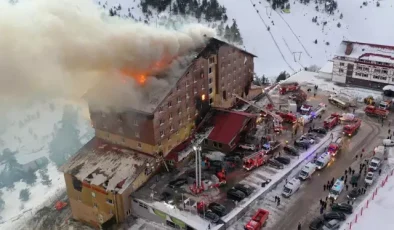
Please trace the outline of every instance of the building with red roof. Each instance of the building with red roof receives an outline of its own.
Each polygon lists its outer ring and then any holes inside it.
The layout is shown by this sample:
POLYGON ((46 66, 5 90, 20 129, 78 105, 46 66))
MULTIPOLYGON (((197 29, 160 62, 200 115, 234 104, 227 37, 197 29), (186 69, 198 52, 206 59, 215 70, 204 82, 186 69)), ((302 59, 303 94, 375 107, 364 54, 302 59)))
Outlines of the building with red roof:
POLYGON ((216 110, 214 116, 213 114, 212 120, 214 127, 212 131, 209 135, 204 141, 203 144, 205 148, 219 150, 223 152, 230 152, 235 149, 240 139, 245 133, 253 128, 255 128, 257 115, 243 112, 222 110, 216 110))

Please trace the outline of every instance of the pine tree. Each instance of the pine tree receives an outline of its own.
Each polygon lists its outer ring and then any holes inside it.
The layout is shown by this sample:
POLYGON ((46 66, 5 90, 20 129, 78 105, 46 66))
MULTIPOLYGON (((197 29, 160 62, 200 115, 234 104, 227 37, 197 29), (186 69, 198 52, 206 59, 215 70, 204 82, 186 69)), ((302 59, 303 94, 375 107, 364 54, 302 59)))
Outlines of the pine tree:
POLYGON ((224 34, 224 24, 225 23, 221 22, 218 27, 217 30, 219 36, 223 36, 224 34))
POLYGON ((230 28, 228 25, 226 25, 224 33, 224 38, 229 41, 232 41, 232 36, 230 28))
POLYGON ((57 130, 55 130, 54 138, 49 145, 50 159, 54 162, 59 166, 65 163, 68 158, 72 155, 76 153, 82 145, 79 139, 79 130, 77 129, 78 121, 78 115, 76 110, 71 106, 65 106, 61 123, 61 127, 57 130))
POLYGON ((233 19, 233 23, 230 29, 230 31, 232 35, 232 41, 238 44, 241 44, 242 46, 243 42, 242 37, 237 24, 235 19, 234 21, 233 19))

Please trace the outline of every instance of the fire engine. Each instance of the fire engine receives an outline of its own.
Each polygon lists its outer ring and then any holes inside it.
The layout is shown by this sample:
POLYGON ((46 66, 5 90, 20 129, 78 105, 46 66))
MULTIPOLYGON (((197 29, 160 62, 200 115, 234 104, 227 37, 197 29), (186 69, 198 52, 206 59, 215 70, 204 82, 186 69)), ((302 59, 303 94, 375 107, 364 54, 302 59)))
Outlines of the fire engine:
POLYGON ((321 116, 326 110, 326 105, 324 103, 320 103, 316 110, 312 111, 311 114, 313 118, 315 118, 321 116))
POLYGON ((339 152, 341 150, 343 141, 342 137, 337 138, 334 142, 332 142, 329 146, 327 152, 331 154, 332 156, 336 156, 339 152))
POLYGON ((300 88, 299 84, 297 83, 299 82, 285 82, 287 83, 282 83, 280 84, 279 93, 282 95, 286 94, 288 92, 294 92, 299 90, 300 88))
POLYGON ((324 120, 324 128, 328 130, 329 130, 333 128, 337 125, 339 124, 340 120, 340 115, 338 113, 334 113, 332 114, 324 120))
POLYGON ((387 100, 385 101, 381 101, 379 104, 379 108, 384 110, 388 110, 390 109, 392 105, 392 101, 391 100, 387 100))
POLYGON ((291 113, 287 113, 277 112, 277 113, 281 118, 282 116, 283 121, 286 122, 293 124, 297 122, 297 116, 295 114, 291 113))
POLYGON ((352 121, 354 122, 350 124, 344 126, 343 130, 343 134, 347 135, 347 136, 351 137, 357 132, 361 125, 361 119, 356 118, 352 121))
POLYGON ((265 150, 261 150, 243 158, 243 168, 249 171, 253 169, 261 166, 266 163, 266 162, 269 158, 268 154, 267 156, 265 150))
POLYGON ((246 224, 245 229, 246 230, 260 230, 265 224, 268 218, 269 214, 268 210, 258 209, 256 213, 248 223, 246 224))
POLYGON ((371 116, 375 116, 381 118, 387 118, 389 111, 384 109, 375 107, 375 106, 370 105, 366 107, 365 110, 364 109, 366 115, 371 116))

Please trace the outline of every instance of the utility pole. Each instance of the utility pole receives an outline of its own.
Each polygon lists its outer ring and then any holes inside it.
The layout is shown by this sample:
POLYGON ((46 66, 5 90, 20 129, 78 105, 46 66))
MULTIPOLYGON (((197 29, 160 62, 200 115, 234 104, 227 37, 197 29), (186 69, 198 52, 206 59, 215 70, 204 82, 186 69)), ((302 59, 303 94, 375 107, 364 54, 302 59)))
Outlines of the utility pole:
POLYGON ((296 62, 300 61, 301 56, 302 52, 292 52, 294 57, 294 61, 296 62), (298 60, 296 60, 296 54, 298 54, 298 60))
POLYGON ((195 164, 196 171, 195 169, 196 175, 196 190, 198 191, 202 188, 201 167, 201 162, 202 164, 201 157, 201 146, 195 146, 193 147, 195 154, 195 158, 196 166, 195 164))

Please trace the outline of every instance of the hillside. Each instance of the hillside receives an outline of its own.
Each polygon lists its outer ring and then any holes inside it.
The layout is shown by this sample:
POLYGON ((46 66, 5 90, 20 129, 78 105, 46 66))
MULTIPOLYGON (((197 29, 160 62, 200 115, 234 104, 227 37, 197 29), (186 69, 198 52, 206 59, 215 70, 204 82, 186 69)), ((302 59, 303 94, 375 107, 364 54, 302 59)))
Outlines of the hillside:
MULTIPOLYGON (((327 60, 331 59, 341 40, 345 39, 376 43, 388 44, 392 43, 394 33, 386 28, 390 28, 389 24, 393 21, 392 7, 394 0, 379 1, 379 8, 376 1, 364 1, 360 0, 348 1, 338 1, 336 10, 331 14, 324 10, 326 1, 322 0, 316 1, 310 1, 306 4, 302 3, 307 1, 289 1, 290 6, 289 13, 284 13, 281 9, 271 10, 269 1, 263 0, 218 0, 219 4, 223 5, 226 10, 228 20, 226 24, 230 25, 234 18, 239 27, 245 48, 257 55, 255 70, 258 75, 265 75, 269 77, 274 77, 284 70, 291 73, 312 65, 323 66, 327 60), (311 21, 316 16, 316 22, 311 21)), ((122 6, 118 14, 126 16, 131 15, 136 19, 148 20, 152 25, 169 15, 170 7, 167 7, 163 13, 159 14, 154 9, 151 16, 146 17, 139 6, 140 0, 127 1, 123 0, 111 0, 106 3, 106 10, 114 6, 122 6)), ((211 25, 220 24, 201 20, 201 22, 211 25)))

